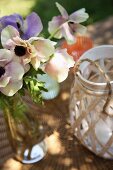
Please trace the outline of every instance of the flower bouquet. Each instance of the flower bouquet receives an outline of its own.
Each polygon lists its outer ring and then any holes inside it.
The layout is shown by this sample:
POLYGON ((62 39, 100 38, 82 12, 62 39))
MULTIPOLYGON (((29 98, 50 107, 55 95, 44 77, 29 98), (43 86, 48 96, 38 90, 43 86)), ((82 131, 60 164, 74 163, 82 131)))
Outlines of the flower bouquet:
POLYGON ((0 17, 1 50, 0 48, 0 107, 3 112, 8 123, 10 138, 17 158, 24 163, 32 163, 38 161, 44 157, 46 151, 44 141, 43 142, 45 129, 40 122, 39 116, 41 113, 36 105, 31 105, 31 101, 26 96, 32 99, 32 102, 38 103, 42 103, 42 99, 41 95, 42 91, 47 91, 44 86, 44 82, 38 80, 37 75, 42 75, 46 73, 54 79, 60 82, 64 81, 68 77, 69 68, 74 66, 74 61, 72 57, 67 53, 66 49, 61 49, 57 47, 57 43, 51 40, 52 38, 61 39, 63 36, 70 45, 76 41, 75 33, 82 33, 87 29, 82 25, 80 23, 85 21, 88 17, 88 14, 86 13, 84 8, 79 10, 75 12, 70 15, 69 16, 67 12, 60 4, 56 3, 56 5, 61 14, 61 15, 53 17, 53 18, 48 24, 48 30, 50 34, 49 38, 47 38, 40 36, 43 26, 40 18, 37 14, 33 12, 24 20, 20 14, 14 14, 7 16, 0 17))

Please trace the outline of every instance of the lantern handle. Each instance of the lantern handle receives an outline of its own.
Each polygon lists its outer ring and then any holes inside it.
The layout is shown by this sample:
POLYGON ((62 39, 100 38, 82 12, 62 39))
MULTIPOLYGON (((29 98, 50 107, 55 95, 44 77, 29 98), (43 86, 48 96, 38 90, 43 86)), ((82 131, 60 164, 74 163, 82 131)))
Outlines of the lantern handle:
POLYGON ((106 86, 109 90, 107 98, 105 103, 103 107, 103 113, 109 114, 106 112, 106 109, 111 99, 112 91, 112 89, 109 76, 105 73, 105 72, 97 62, 87 58, 86 59, 82 59, 77 62, 74 67, 74 71, 75 75, 79 70, 79 66, 80 68, 81 63, 86 62, 86 61, 94 65, 104 77, 106 81, 107 85, 106 86))

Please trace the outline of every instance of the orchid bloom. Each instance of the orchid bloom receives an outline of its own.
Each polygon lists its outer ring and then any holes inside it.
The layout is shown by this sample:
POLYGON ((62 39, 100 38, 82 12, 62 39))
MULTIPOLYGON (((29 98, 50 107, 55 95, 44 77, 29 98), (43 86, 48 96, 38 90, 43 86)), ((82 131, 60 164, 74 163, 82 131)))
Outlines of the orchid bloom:
POLYGON ((74 66, 74 62, 75 63, 72 57, 67 53, 66 49, 61 49, 63 50, 57 50, 54 54, 54 55, 45 65, 43 70, 47 73, 52 77, 54 78, 52 79, 56 79, 59 83, 60 82, 64 81, 67 77, 68 76, 69 68, 74 66))
POLYGON ((74 34, 78 32, 79 33, 84 33, 86 31, 86 27, 80 24, 78 24, 87 20, 89 16, 88 15, 85 11, 85 8, 83 8, 79 10, 76 11, 70 15, 68 15, 67 11, 58 3, 56 3, 56 5, 59 10, 61 14, 61 15, 53 17, 53 18, 49 23, 49 25, 48 30, 51 35, 51 37, 54 37, 60 39, 63 37, 66 39, 69 44, 73 44, 75 42, 75 38, 74 34))
POLYGON ((28 40, 22 40, 20 37, 19 32, 15 28, 11 26, 8 26, 2 30, 1 35, 1 42, 3 47, 10 50, 12 53, 13 57, 15 61, 21 63, 24 67, 26 72, 27 71, 29 70, 29 63, 31 63, 35 70, 36 68, 36 71, 39 67, 41 62, 43 62, 47 61, 54 52, 55 49, 54 46, 56 44, 48 39, 41 38, 37 37, 33 37, 28 40))
POLYGON ((0 50, 0 92, 1 92, 6 95, 9 96, 13 96, 18 90, 22 88, 22 79, 24 74, 24 70, 22 66, 18 63, 12 60, 12 55, 10 51, 11 50, 1 49, 0 50))
POLYGON ((18 14, 8 15, 10 16, 5 16, 0 18, 0 32, 6 27, 9 25, 10 25, 16 28, 20 34, 22 39, 26 39, 24 40, 28 39, 33 36, 38 36, 40 32, 41 32, 43 27, 42 24, 42 23, 39 16, 34 12, 31 13, 31 14, 27 16, 25 20, 23 20, 22 16, 18 14))

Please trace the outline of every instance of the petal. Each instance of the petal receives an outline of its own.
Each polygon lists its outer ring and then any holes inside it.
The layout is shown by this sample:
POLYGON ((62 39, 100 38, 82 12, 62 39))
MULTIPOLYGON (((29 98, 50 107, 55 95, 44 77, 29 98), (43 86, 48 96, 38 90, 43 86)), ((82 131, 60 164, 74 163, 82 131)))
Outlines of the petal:
POLYGON ((13 26, 14 27, 19 31, 19 27, 18 26, 22 27, 21 26, 23 22, 23 21, 22 17, 18 14, 12 14, 14 15, 5 16, 1 18, 0 19, 0 33, 2 30, 3 29, 9 25, 13 26))
POLYGON ((38 37, 32 37, 27 40, 26 41, 31 44, 35 41, 36 41, 40 38, 38 37))
POLYGON ((21 46, 24 42, 25 43, 20 37, 21 36, 15 36, 17 37, 13 37, 13 40, 15 44, 21 44, 21 46))
POLYGON ((59 56, 60 54, 60 58, 61 57, 65 59, 68 67, 69 68, 74 66, 75 62, 73 59, 73 57, 67 53, 67 49, 60 49, 62 50, 58 50, 55 52, 57 53, 55 54, 59 56))
POLYGON ((75 62, 73 60, 71 56, 67 54, 66 50, 60 50, 56 52, 55 53, 53 58, 52 56, 52 58, 45 66, 44 71, 46 72, 55 79, 59 82, 60 82, 64 81, 67 77, 68 75, 69 68, 73 66, 75 62))
POLYGON ((20 64, 16 62, 13 61, 11 62, 5 66, 6 74, 9 76, 7 77, 11 77, 11 81, 13 82, 16 81, 21 80, 24 74, 24 69, 21 64, 20 64))
POLYGON ((30 69, 30 65, 28 64, 27 63, 24 67, 24 69, 25 73, 29 71, 30 69))
POLYGON ((57 45, 57 43, 48 39, 46 39, 42 37, 31 37, 27 42, 31 43, 31 44, 36 41, 40 41, 38 40, 42 41, 47 40, 51 41, 51 42, 53 46, 57 45))
MULTIPOLYGON (((19 32, 22 26, 24 21, 23 20, 22 16, 16 13, 17 14, 12 15, 16 18, 14 20, 13 18, 13 23, 14 21, 16 25, 14 26, 17 30, 18 29, 19 32)), ((9 25, 11 25, 10 23, 9 25)), ((12 24, 12 26, 13 26, 13 25, 12 24)))
POLYGON ((52 22, 51 20, 48 24, 48 32, 54 37, 60 39, 62 38, 62 33, 60 27, 65 21, 62 17, 63 16, 56 16, 58 17, 53 17, 52 22))
POLYGON ((57 80, 59 83, 64 81, 68 76, 69 69, 65 68, 64 69, 63 67, 62 72, 60 72, 57 76, 57 80))
POLYGON ((80 23, 86 21, 87 20, 89 16, 88 13, 85 12, 85 8, 81 8, 83 9, 78 10, 70 15, 69 18, 69 20, 76 23, 80 23))
POLYGON ((0 49, 0 66, 4 67, 5 65, 11 61, 13 57, 11 51, 6 49, 0 49))
POLYGON ((60 12, 63 18, 68 19, 68 14, 64 7, 62 6, 57 2, 56 1, 56 5, 60 12))
POLYGON ((40 62, 37 57, 35 57, 31 59, 31 63, 35 70, 37 70, 39 68, 40 64, 40 62))
POLYGON ((69 69, 68 68, 66 64, 66 60, 65 62, 64 58, 60 58, 60 56, 54 56, 46 65, 44 71, 50 75, 51 77, 59 82, 61 82, 65 80, 67 78, 69 69))
POLYGON ((9 82, 10 81, 10 77, 4 76, 3 75, 0 79, 0 89, 2 87, 6 87, 6 86, 9 82))
POLYGON ((64 23, 62 27, 62 34, 65 38, 68 44, 72 44, 75 43, 75 39, 76 41, 75 37, 71 32, 71 30, 68 24, 69 23, 64 23))
POLYGON ((77 24, 76 27, 76 32, 80 33, 81 34, 85 34, 87 30, 87 27, 84 26, 80 24, 77 24))
POLYGON ((26 20, 24 22, 22 30, 24 33, 25 34, 21 37, 24 39, 28 39, 33 36, 38 36, 40 32, 41 32, 43 28, 41 20, 39 16, 34 12, 31 13, 31 14, 27 16, 26 20))
POLYGON ((8 26, 2 30, 1 35, 1 41, 2 45, 4 48, 8 48, 7 45, 7 41, 11 39, 14 39, 12 38, 18 36, 19 38, 19 32, 16 30, 18 29, 16 29, 12 26, 8 26))
POLYGON ((38 39, 38 40, 33 42, 34 47, 36 48, 37 54, 38 59, 43 62, 47 61, 50 57, 50 56, 54 54, 55 49, 54 44, 54 42, 48 39, 38 39))
POLYGON ((13 96, 18 90, 22 88, 23 83, 22 80, 21 81, 13 82, 14 83, 10 82, 6 87, 2 88, 0 88, 0 90, 4 95, 9 96, 13 96))
POLYGON ((10 49, 8 50, 14 49, 15 45, 16 45, 14 41, 10 39, 8 40, 7 41, 5 45, 4 45, 6 49, 10 49))

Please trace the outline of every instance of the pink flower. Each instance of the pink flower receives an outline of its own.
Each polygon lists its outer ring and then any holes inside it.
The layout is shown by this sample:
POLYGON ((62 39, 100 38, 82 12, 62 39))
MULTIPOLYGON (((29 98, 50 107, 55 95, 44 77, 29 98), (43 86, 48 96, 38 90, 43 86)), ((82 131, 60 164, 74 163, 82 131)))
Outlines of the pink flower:
POLYGON ((66 49, 62 49, 64 50, 58 50, 55 52, 53 57, 45 64, 44 71, 49 74, 49 75, 55 79, 59 82, 60 82, 64 81, 67 77, 68 76, 69 68, 74 66, 74 62, 75 63, 72 57, 67 53, 66 49))
POLYGON ((13 96, 18 90, 22 88, 23 82, 22 84, 22 79, 24 74, 24 70, 22 66, 18 63, 12 60, 12 55, 10 51, 11 50, 4 49, 0 49, 0 91, 4 94, 8 96, 13 96))
POLYGON ((48 30, 52 37, 54 37, 60 39, 64 36, 67 41, 67 42, 71 44, 75 42, 75 38, 74 34, 78 32, 79 33, 84 33, 86 31, 86 27, 82 26, 84 25, 78 24, 87 20, 89 16, 88 15, 85 11, 85 9, 83 8, 79 10, 78 10, 70 15, 68 15, 67 11, 58 3, 56 3, 56 5, 58 8, 61 14, 61 15, 53 17, 52 21, 49 22, 49 25, 48 30))
POLYGON ((29 63, 31 63, 35 70, 36 68, 36 71, 39 67, 41 62, 44 62, 48 60, 50 56, 54 53, 55 48, 54 47, 55 43, 47 39, 37 37, 33 37, 28 40, 22 40, 20 37, 19 33, 15 28, 11 26, 8 26, 2 30, 1 35, 1 41, 4 48, 9 49, 12 53, 14 61, 21 63, 24 67, 25 71, 28 71, 29 67, 29 63))

